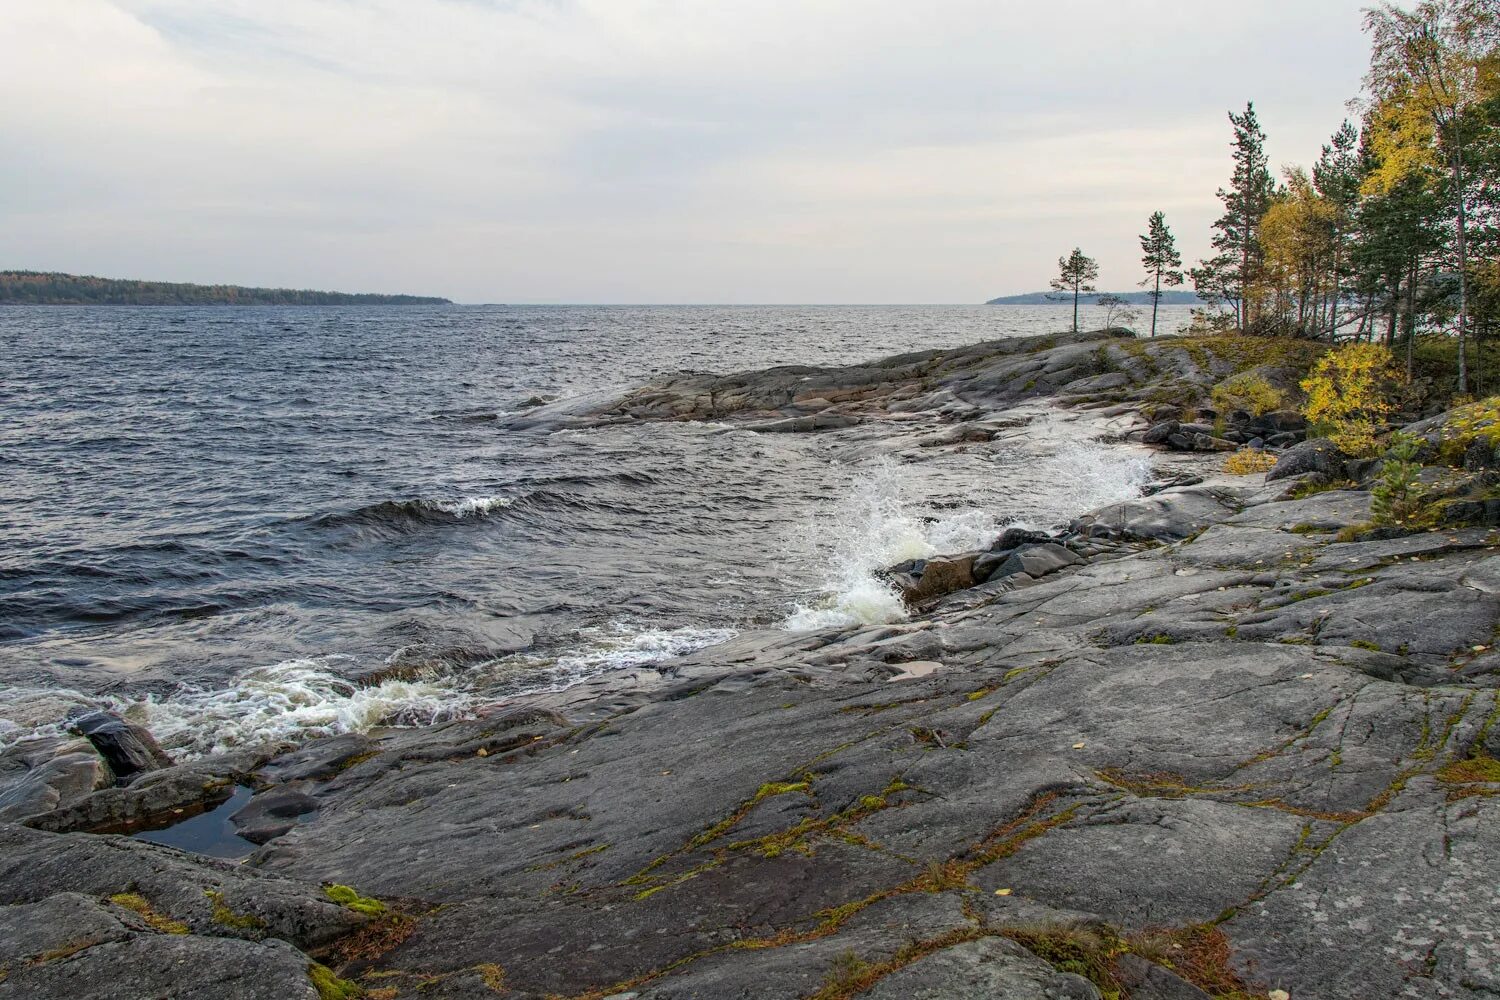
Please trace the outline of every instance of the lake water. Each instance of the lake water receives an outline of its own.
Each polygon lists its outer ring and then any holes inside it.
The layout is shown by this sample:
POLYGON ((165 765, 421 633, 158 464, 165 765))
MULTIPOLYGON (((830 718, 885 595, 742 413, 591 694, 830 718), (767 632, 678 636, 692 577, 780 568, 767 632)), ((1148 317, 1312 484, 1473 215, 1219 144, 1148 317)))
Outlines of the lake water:
MULTIPOLYGON (((76 705, 115 707, 148 724, 168 749, 187 756, 269 737, 295 738, 391 723, 417 723, 714 643, 748 627, 803 628, 884 613, 860 597, 879 565, 913 553, 980 544, 1010 519, 1055 523, 1136 488, 1140 468, 1103 449, 1064 449, 1016 460, 949 455, 911 466, 844 449, 838 434, 774 435, 704 424, 644 424, 549 432, 507 430, 502 417, 530 400, 628 388, 677 369, 732 371, 788 363, 845 364, 907 351, 1067 329, 1066 307, 455 307, 177 308, 6 307, 0 319, 0 745, 55 726, 76 705)), ((1163 309, 1166 330, 1186 322, 1187 308, 1163 309)))

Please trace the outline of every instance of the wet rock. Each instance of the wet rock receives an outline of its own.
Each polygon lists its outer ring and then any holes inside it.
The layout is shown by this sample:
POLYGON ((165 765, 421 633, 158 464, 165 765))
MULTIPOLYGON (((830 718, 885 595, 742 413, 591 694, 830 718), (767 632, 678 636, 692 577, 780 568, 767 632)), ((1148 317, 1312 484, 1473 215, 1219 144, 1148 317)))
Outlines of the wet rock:
POLYGON ((82 831, 103 832, 128 832, 152 826, 169 817, 183 818, 215 807, 232 794, 234 786, 248 780, 251 773, 273 755, 277 748, 270 746, 219 755, 140 774, 126 786, 101 789, 59 808, 27 818, 25 824, 37 829, 58 832, 82 831))
POLYGON ((1096 534, 1153 541, 1175 541, 1184 539, 1233 514, 1238 509, 1235 496, 1224 490, 1206 486, 1193 486, 1166 490, 1150 496, 1105 507, 1072 523, 1071 529, 1074 533, 1091 536, 1096 534))
POLYGON ((138 773, 171 766, 173 762, 169 756, 163 752, 149 732, 140 726, 130 723, 110 712, 96 711, 71 719, 70 728, 87 739, 108 763, 112 771, 118 778, 125 779, 138 773))
POLYGON ((1023 573, 1033 578, 1040 578, 1069 566, 1080 564, 1084 560, 1068 549, 1056 543, 1047 543, 1023 545, 1010 554, 990 576, 1006 577, 1018 573, 1023 573))
POLYGON ((915 583, 904 590, 902 595, 907 604, 918 605, 974 585, 974 566, 979 554, 969 554, 950 558, 936 557, 926 561, 915 583))
POLYGON ((1145 444, 1154 445, 1160 445, 1166 443, 1170 437, 1179 431, 1180 423, 1176 420, 1167 420, 1153 425, 1144 432, 1141 439, 1145 444))

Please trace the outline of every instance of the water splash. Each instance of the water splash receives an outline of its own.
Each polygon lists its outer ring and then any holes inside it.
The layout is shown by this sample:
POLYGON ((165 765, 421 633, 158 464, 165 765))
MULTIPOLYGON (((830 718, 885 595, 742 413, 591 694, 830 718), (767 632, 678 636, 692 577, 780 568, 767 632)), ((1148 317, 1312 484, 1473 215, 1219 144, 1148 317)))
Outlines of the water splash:
POLYGON ((797 604, 784 623, 793 632, 904 621, 910 614, 896 589, 880 573, 899 562, 986 548, 1010 524, 1043 530, 1063 526, 1075 517, 1102 506, 1139 496, 1151 476, 1149 455, 1076 439, 1064 442, 1046 453, 1009 456, 1009 461, 1026 463, 1025 477, 1007 477, 1010 485, 1003 495, 985 496, 983 504, 924 517, 916 500, 913 468, 884 459, 858 471, 848 494, 830 516, 814 523, 803 546, 825 562, 825 575, 819 595, 810 602, 797 604))
POLYGON ((914 510, 908 471, 888 458, 857 471, 851 490, 828 517, 820 519, 809 531, 810 548, 824 561, 825 571, 820 597, 810 604, 797 604, 785 624, 790 630, 801 631, 850 625, 887 623, 904 620, 909 614, 896 588, 878 575, 881 570, 905 560, 927 558, 938 551, 932 536, 932 528, 914 510))

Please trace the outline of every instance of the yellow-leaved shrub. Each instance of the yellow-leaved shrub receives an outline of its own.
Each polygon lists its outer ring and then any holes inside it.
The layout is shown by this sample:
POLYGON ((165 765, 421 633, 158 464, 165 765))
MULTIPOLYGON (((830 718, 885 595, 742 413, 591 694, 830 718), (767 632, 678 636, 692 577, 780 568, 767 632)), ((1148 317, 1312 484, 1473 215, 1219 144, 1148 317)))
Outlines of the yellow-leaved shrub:
POLYGON ((1231 454, 1225 459, 1224 472, 1233 475, 1246 475, 1267 472, 1277 464, 1276 457, 1263 451, 1252 449, 1242 449, 1231 454))
POLYGON ((1391 352, 1379 344, 1353 343, 1329 352, 1318 360, 1301 386, 1307 399, 1303 412, 1314 434, 1326 437, 1347 454, 1357 457, 1370 457, 1380 452, 1376 436, 1393 407, 1392 400, 1397 376, 1391 352))

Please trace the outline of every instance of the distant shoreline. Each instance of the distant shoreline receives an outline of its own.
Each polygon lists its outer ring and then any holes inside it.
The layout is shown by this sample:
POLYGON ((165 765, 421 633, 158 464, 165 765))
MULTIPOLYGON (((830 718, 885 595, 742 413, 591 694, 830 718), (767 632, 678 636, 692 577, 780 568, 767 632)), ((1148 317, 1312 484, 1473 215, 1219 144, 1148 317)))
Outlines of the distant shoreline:
POLYGON ((413 305, 452 305, 451 300, 439 297, 372 293, 346 293, 300 289, 268 288, 232 285, 208 285, 105 278, 56 272, 0 271, 0 305, 236 306, 271 305, 313 306, 346 305, 408 306, 413 305))
MULTIPOLYGON (((1049 292, 1031 292, 988 299, 985 305, 1035 305, 1072 304, 1071 295, 1049 292)), ((1100 297, 1104 295, 1113 295, 1132 305, 1149 305, 1152 301, 1152 293, 1144 291, 1130 291, 1132 292, 1090 293, 1079 295, 1079 305, 1097 305, 1100 297)), ((1161 294, 1160 305, 1200 305, 1204 304, 1195 292, 1163 290, 1161 294)))

